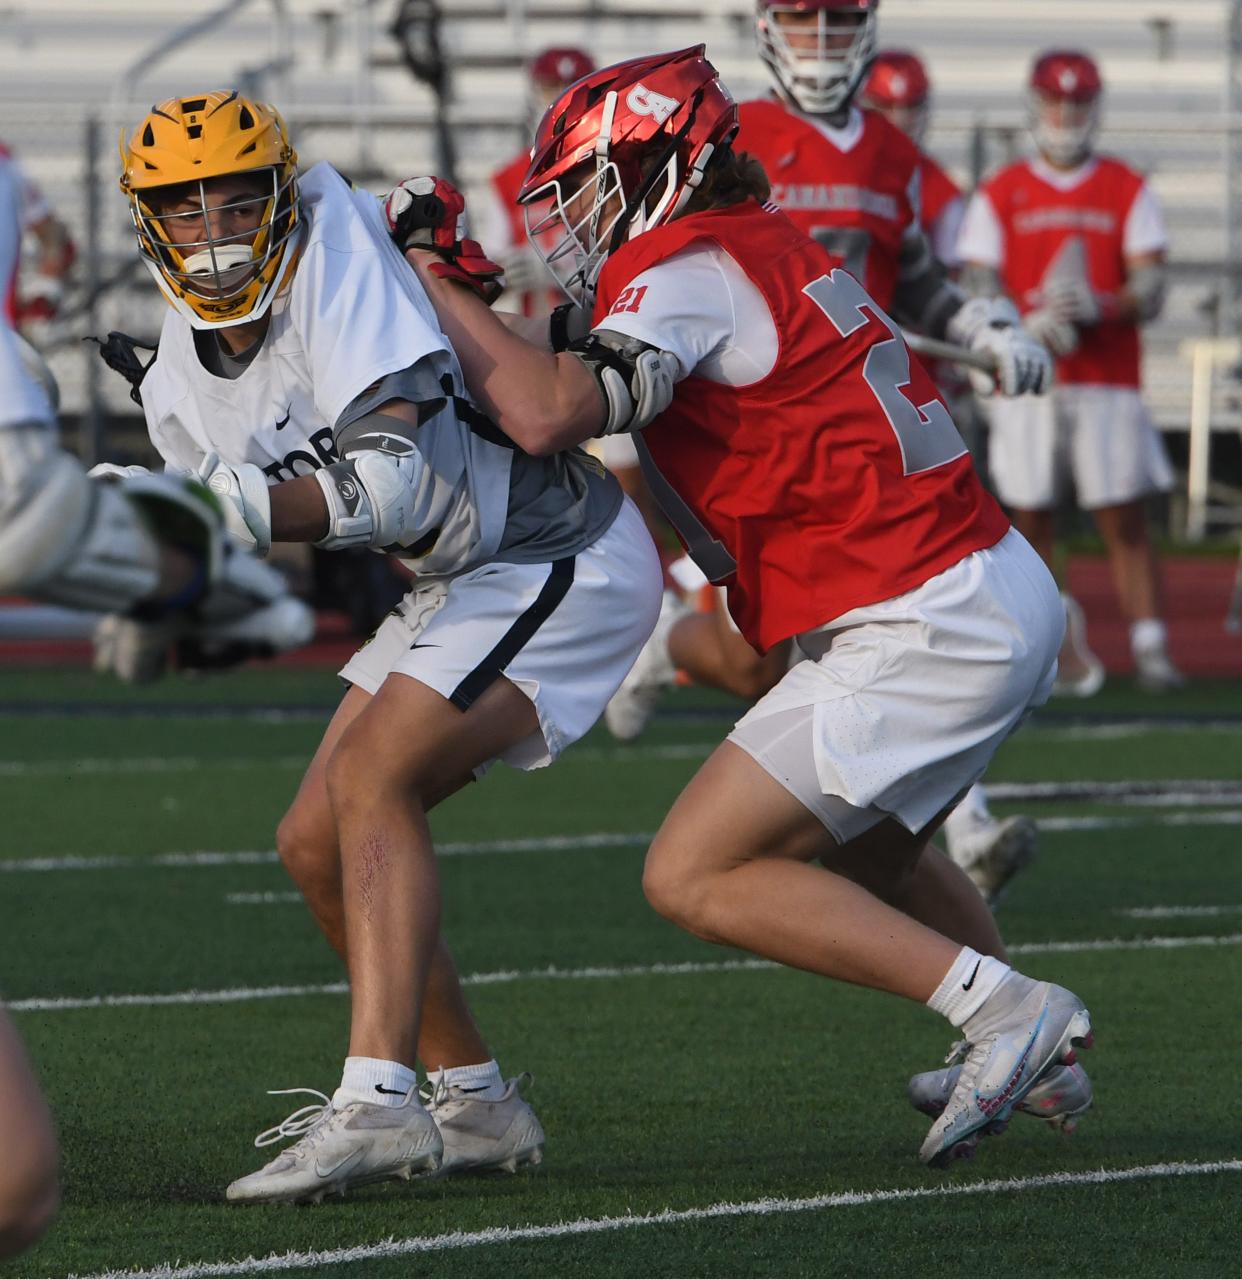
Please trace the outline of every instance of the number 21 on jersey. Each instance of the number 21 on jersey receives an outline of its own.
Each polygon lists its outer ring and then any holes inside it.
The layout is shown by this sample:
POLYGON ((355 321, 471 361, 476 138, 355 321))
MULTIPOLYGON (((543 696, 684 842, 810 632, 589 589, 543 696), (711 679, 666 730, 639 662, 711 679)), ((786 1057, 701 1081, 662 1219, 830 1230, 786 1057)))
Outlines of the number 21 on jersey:
POLYGON ((944 465, 968 452, 946 406, 937 398, 917 406, 905 394, 911 376, 909 351, 898 328, 847 270, 836 269, 805 286, 802 291, 820 308, 843 338, 878 320, 890 335, 873 343, 865 356, 863 378, 880 405, 896 437, 903 459, 903 474, 912 475, 944 465))

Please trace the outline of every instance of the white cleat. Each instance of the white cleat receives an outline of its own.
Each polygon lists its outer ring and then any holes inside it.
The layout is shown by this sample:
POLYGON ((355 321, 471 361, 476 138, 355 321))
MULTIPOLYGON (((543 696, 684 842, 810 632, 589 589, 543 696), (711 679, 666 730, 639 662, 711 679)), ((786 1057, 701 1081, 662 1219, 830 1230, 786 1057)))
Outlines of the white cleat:
POLYGON ((950 857, 968 876, 991 906, 997 905, 1013 878, 1034 860, 1037 850, 1038 834, 1035 822, 1027 816, 1012 816, 998 820, 989 815, 986 820, 975 821, 963 834, 958 826, 946 834, 950 857))
POLYGON ((1066 630, 1058 661, 1058 673, 1051 692, 1052 696, 1087 698, 1097 695, 1105 681, 1105 668, 1088 646, 1085 616, 1081 607, 1071 596, 1063 593, 1062 600, 1066 614, 1066 630))
POLYGON ((1140 689, 1147 692, 1160 693, 1175 691, 1185 686, 1186 678, 1172 662, 1162 644, 1150 648, 1135 650, 1136 681, 1140 689))
MULTIPOLYGON (((1070 1136, 1076 1129, 1080 1118, 1093 1105, 1093 1089, 1089 1076, 1076 1060, 1068 1065, 1057 1064, 1048 1068, 1014 1109, 1043 1121, 1056 1130, 1070 1136)), ((915 1075, 908 1082, 908 1096, 914 1108, 933 1118, 938 1118, 943 1112, 955 1088, 969 1049, 967 1041, 958 1041, 951 1050, 944 1068, 915 1075)))
POLYGON ((516 1172, 521 1167, 537 1165, 542 1162, 545 1137, 542 1127, 532 1108, 521 1095, 520 1087, 531 1077, 524 1075, 507 1081, 504 1093, 499 1099, 487 1099, 458 1087, 446 1086, 440 1080, 424 1085, 424 1097, 428 1111, 439 1129, 443 1144, 443 1160, 439 1169, 440 1175, 488 1171, 516 1172))
POLYGON ((387 1179, 407 1180, 417 1173, 434 1171, 441 1163, 442 1143, 437 1126, 412 1088, 401 1106, 391 1107, 347 1100, 338 1110, 332 1100, 312 1088, 278 1090, 271 1095, 301 1092, 319 1097, 321 1104, 305 1105, 275 1127, 259 1134, 254 1143, 259 1148, 292 1136, 299 1139, 261 1169, 232 1183, 226 1190, 226 1200, 235 1203, 320 1203, 329 1193, 342 1195, 350 1188, 387 1179))
POLYGON ((995 1027, 969 1044, 950 1097, 920 1148, 920 1160, 933 1167, 945 1167, 957 1158, 971 1157, 985 1131, 1000 1132, 1015 1109, 1053 1065, 1074 1065, 1076 1047, 1090 1048, 1093 1040, 1089 1013, 1075 994, 1051 983, 1035 983, 1017 1006, 995 1027))
POLYGON ((673 625, 693 611, 674 591, 665 590, 659 617, 652 634, 640 652, 633 666, 605 709, 604 718, 607 728, 618 741, 630 741, 636 739, 646 727, 662 694, 675 683, 676 671, 668 652, 668 636, 673 625))

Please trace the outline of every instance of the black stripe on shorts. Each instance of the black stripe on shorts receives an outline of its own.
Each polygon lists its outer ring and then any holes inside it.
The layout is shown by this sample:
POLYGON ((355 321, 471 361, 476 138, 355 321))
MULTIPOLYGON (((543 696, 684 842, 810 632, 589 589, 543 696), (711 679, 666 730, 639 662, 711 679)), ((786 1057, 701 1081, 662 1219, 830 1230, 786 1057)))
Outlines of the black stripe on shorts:
POLYGON ((566 595, 574 579, 575 558, 571 556, 552 562, 549 576, 536 599, 528 609, 522 613, 487 656, 463 679, 450 696, 450 702, 463 711, 467 710, 505 670, 521 650, 533 637, 566 595))

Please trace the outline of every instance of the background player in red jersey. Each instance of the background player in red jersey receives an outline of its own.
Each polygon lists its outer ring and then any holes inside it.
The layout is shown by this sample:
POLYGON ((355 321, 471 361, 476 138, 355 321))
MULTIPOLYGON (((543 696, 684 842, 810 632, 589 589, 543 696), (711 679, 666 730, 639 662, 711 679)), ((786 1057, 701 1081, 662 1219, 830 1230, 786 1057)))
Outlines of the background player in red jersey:
MULTIPOLYGON (((505 269, 505 289, 500 306, 529 315, 545 314, 564 300, 558 288, 550 287, 541 262, 528 243, 522 211, 516 199, 530 160, 528 144, 491 175, 481 199, 473 203, 473 232, 489 256, 505 269)), ((550 47, 537 54, 529 63, 530 91, 530 136, 546 108, 566 87, 595 69, 595 62, 584 50, 574 47, 550 47)))
MULTIPOLYGON (((1064 481, 1072 476, 1078 503, 1090 512, 1105 541, 1122 610, 1131 623, 1131 646, 1141 686, 1156 691, 1178 687, 1185 681, 1168 657, 1156 552, 1147 529, 1145 497, 1171 487, 1172 475, 1161 440, 1140 397, 1140 325, 1156 318, 1164 298, 1167 237, 1157 200, 1143 177, 1115 157, 1093 153, 1103 83, 1094 60, 1079 51, 1051 51, 1035 60, 1029 82, 1031 126, 1038 157, 1009 165, 983 184, 969 205, 959 246, 968 284, 981 294, 1005 293, 1018 304, 1027 326, 1057 352, 1056 384, 1050 397, 991 404, 991 470, 998 492, 1021 529, 1049 563, 1054 552, 1055 508, 1064 481)), ((1070 624, 1059 689, 1090 696, 1103 682, 1103 668, 1086 647, 1081 610, 1067 602, 1070 624)))
POLYGON ((919 147, 920 223, 938 260, 952 271, 957 267, 957 241, 966 200, 957 184, 925 148, 925 138, 930 116, 931 84, 925 65, 915 53, 905 50, 891 49, 878 51, 861 94, 861 106, 883 115, 919 147))
MULTIPOLYGON (((412 252, 476 397, 526 451, 543 454, 602 433, 631 432, 662 507, 709 578, 726 584, 731 615, 758 651, 793 638, 805 657, 737 725, 676 801, 649 850, 643 885, 653 907, 694 934, 816 973, 923 1001, 961 1027, 969 1046, 936 1101, 941 1110, 919 1154, 935 1166, 974 1150, 980 1135, 1072 1070, 1070 1044, 1088 1039, 1089 1016, 1075 995, 1010 970, 993 919, 960 870, 926 843, 944 813, 982 772, 996 746, 1050 688, 1063 624, 1051 575, 980 485, 947 410, 894 324, 850 274, 778 212, 766 210, 767 180, 750 158, 733 150, 737 109, 699 47, 618 64, 577 83, 553 105, 540 128, 523 192, 535 230, 561 229, 547 264, 569 290, 593 298, 592 331, 557 354, 525 341, 474 297, 429 273, 427 255, 412 252)), ((1078 1071, 1078 1106, 1089 1104, 1089 1085, 1078 1071)))

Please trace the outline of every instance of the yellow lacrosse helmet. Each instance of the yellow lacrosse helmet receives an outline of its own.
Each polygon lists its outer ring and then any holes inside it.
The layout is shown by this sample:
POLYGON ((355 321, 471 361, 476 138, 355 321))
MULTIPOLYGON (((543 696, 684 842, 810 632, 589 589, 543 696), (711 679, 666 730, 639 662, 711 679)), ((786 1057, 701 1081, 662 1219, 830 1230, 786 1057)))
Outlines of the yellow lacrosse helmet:
POLYGON ((197 328, 221 328, 261 318, 292 272, 300 221, 295 154, 280 114, 272 106, 248 99, 233 90, 170 99, 155 106, 128 140, 121 138, 122 173, 119 186, 127 195, 143 261, 170 304, 197 328), (211 180, 253 174, 253 183, 221 184, 211 180))

